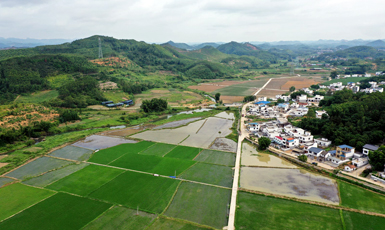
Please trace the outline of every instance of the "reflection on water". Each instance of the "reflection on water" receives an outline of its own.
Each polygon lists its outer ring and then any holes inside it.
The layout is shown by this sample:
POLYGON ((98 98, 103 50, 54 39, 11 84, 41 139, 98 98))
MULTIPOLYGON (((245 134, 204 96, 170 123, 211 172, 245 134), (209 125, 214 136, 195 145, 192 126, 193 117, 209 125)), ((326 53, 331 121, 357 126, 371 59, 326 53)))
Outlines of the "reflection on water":
POLYGON ((252 166, 273 167, 292 168, 296 168, 298 167, 278 157, 269 154, 263 153, 259 153, 253 145, 245 141, 242 145, 242 151, 241 164, 245 166, 252 166))
POLYGON ((318 175, 310 173, 302 169, 259 168, 257 167, 242 167, 241 170, 240 184, 242 188, 281 195, 316 201, 334 204, 339 204, 339 200, 337 184, 334 180, 318 175))

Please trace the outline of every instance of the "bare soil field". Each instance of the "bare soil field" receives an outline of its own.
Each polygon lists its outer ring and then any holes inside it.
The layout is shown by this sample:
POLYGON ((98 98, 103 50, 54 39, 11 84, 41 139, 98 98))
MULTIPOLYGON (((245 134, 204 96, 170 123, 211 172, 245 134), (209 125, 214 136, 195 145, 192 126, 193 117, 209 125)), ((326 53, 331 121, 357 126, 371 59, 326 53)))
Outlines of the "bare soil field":
POLYGON ((221 96, 220 99, 224 102, 222 103, 226 103, 227 105, 227 103, 242 102, 244 98, 243 96, 221 96))
POLYGON ((193 86, 189 86, 188 88, 193 89, 195 89, 207 92, 212 92, 218 89, 224 88, 229 86, 239 84, 244 83, 244 81, 224 81, 222 82, 208 83, 204 83, 197 85, 193 86))
POLYGON ((279 94, 283 94, 287 92, 289 90, 274 90, 268 89, 264 89, 262 90, 261 90, 257 96, 257 97, 261 97, 264 96, 270 98, 275 98, 275 96, 279 94))
POLYGON ((224 151, 233 152, 235 153, 237 149, 237 143, 232 140, 225 138, 217 138, 214 142, 210 147, 210 149, 219 150, 224 151))
POLYGON ((309 86, 314 85, 320 83, 320 82, 315 81, 312 79, 307 79, 309 80, 295 81, 288 81, 283 85, 282 85, 281 89, 290 90, 288 89, 292 86, 295 86, 296 89, 302 89, 300 88, 311 87, 309 86))

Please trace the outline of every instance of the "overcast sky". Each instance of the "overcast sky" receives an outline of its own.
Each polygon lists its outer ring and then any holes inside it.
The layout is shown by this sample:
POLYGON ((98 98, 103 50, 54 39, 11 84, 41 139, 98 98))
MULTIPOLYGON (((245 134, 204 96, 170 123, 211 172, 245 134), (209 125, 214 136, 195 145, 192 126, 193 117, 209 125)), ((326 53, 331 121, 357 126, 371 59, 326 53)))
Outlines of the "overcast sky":
POLYGON ((176 42, 184 42, 275 41, 333 39, 385 39, 385 0, 379 0, 71 0, 0 0, 0 37, 35 38, 56 38, 73 39, 89 37, 95 34, 157 43, 172 40, 176 42))

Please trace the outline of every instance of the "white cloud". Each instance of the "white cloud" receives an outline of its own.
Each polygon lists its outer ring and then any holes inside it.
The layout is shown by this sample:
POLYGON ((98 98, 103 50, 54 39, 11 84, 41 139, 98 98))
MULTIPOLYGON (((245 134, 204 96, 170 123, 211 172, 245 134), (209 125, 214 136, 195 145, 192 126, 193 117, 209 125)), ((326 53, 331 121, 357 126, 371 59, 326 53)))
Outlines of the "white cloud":
POLYGON ((239 41, 315 40, 320 39, 354 39, 358 38, 369 39, 385 38, 385 32, 383 28, 385 17, 383 11, 385 4, 382 0, 326 0, 322 1, 294 0, 199 0, 85 0, 70 1, 64 0, 50 1, 46 0, 0 0, 0 29, 2 37, 65 38, 80 38, 98 34, 130 39, 143 40, 149 42, 164 42, 170 40, 181 42, 228 41, 234 40, 239 41))

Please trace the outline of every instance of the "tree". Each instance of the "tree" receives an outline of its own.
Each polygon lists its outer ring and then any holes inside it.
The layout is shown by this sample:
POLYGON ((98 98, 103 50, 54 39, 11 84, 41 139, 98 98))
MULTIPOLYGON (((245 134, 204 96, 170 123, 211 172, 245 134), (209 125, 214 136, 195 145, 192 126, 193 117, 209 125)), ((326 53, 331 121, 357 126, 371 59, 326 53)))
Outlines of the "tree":
POLYGON ((243 102, 247 102, 254 101, 256 98, 256 96, 252 95, 248 96, 245 96, 243 102))
POLYGON ((289 90, 291 92, 295 91, 296 88, 293 86, 291 86, 289 90))
POLYGON ((260 150, 264 150, 271 144, 271 140, 269 138, 265 137, 261 137, 258 139, 259 149, 260 150))
POLYGON ((373 169, 374 170, 378 171, 382 171, 384 170, 385 158, 385 147, 383 144, 378 150, 374 151, 370 151, 369 154, 369 162, 373 169))
POLYGON ((299 154, 298 159, 303 162, 307 162, 307 156, 305 155, 300 155, 299 154))
POLYGON ((161 112, 167 109, 168 104, 167 101, 159 98, 154 98, 150 100, 144 100, 142 103, 141 108, 145 113, 156 112, 161 112))
POLYGON ((330 75, 331 78, 334 79, 336 78, 338 74, 337 71, 332 71, 330 75))
POLYGON ((311 85, 311 88, 315 89, 319 89, 321 87, 318 85, 311 85))
POLYGON ((219 102, 221 94, 220 93, 216 93, 215 96, 216 103, 217 102, 219 102))

